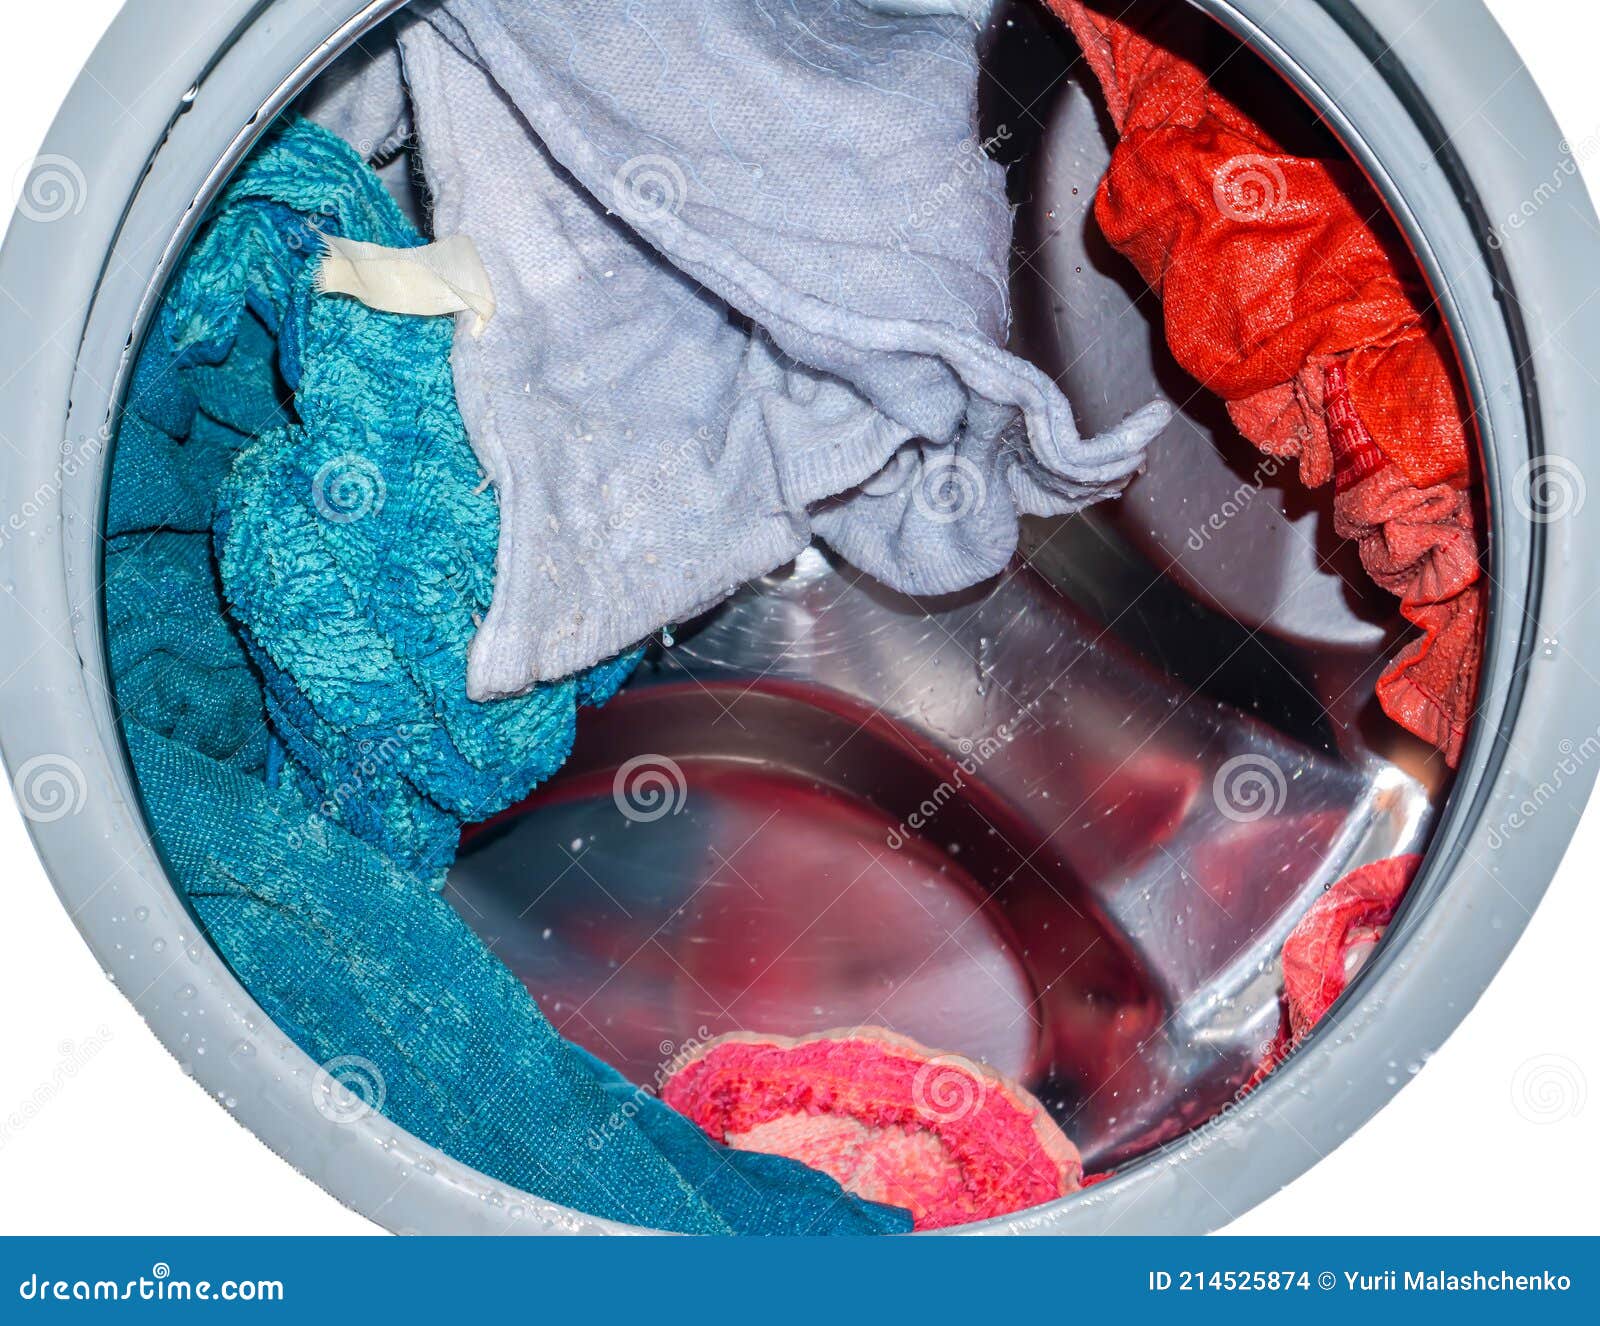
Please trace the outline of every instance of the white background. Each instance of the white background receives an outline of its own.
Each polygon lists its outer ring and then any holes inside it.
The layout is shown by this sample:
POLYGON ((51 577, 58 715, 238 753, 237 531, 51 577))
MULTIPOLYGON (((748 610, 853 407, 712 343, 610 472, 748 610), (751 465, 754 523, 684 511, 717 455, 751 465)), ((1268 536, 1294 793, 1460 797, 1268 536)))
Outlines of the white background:
MULTIPOLYGON (((0 1122, 25 1114, 22 1126, 0 1126, 0 1233, 357 1234, 375 1231, 273 1155, 188 1078, 99 969, 57 901, 33 854, 6 787, 0 807, 0 1122)), ((1380 1115, 1304 1177, 1230 1226, 1238 1233, 1600 1233, 1600 1100, 1588 1100, 1589 1084, 1599 1086, 1600 818, 1592 807, 1549 894, 1508 963, 1457 1033, 1380 1115), (1538 1096, 1537 1070, 1553 1061, 1562 1068, 1538 1096)), ((52 0, 45 4, 9 5, 0 27, 0 210, 8 213, 16 188, 66 91, 117 9, 115 0, 52 0)), ((1600 133, 1599 7, 1586 0, 1488 0, 1547 96, 1572 144, 1600 133)), ((1598 162, 1589 160, 1584 170, 1596 192, 1598 162)))

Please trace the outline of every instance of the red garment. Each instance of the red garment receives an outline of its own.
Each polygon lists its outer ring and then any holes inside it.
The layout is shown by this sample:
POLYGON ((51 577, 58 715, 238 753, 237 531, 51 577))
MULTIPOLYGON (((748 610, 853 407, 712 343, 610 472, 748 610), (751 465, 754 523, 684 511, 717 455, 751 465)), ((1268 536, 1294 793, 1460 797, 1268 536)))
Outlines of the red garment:
POLYGON ((1323 894, 1296 926, 1286 941, 1281 956, 1284 983, 1281 1026, 1243 1091, 1253 1091, 1272 1074, 1328 1011, 1385 931, 1422 861, 1418 855, 1384 859, 1351 872, 1323 894))
POLYGON ((1282 955, 1284 994, 1290 1040, 1296 1043, 1317 1024, 1340 995, 1368 952, 1382 937, 1423 858, 1411 855, 1378 861, 1350 873, 1328 890, 1299 922, 1285 943, 1282 955))
POLYGON ((1481 651, 1481 590, 1463 401, 1446 337, 1412 262, 1386 224, 1381 204, 1352 163, 1291 156, 1257 121, 1215 89, 1199 66, 1178 52, 1204 49, 1210 21, 1176 0, 1117 0, 1115 19, 1076 0, 1049 0, 1073 31, 1102 87, 1121 138, 1096 200, 1096 219, 1109 241, 1132 262, 1165 304, 1168 342, 1180 365, 1223 399, 1242 434, 1267 453, 1298 458, 1302 482, 1315 487, 1335 476, 1337 441, 1332 413, 1343 410, 1345 428, 1365 426, 1373 453, 1348 473, 1335 505, 1340 532, 1357 540, 1368 572, 1402 601, 1402 614, 1424 633, 1398 656, 1377 688, 1381 704, 1397 722, 1440 747, 1452 765, 1458 760, 1475 698, 1481 651), (1342 400, 1328 398, 1336 379, 1342 400))
POLYGON ((1380 586, 1401 598, 1403 615, 1424 633, 1406 647, 1377 686, 1385 712, 1443 750, 1453 766, 1464 743, 1476 693, 1481 645, 1483 587, 1471 492, 1445 483, 1418 489, 1380 452, 1352 405, 1344 365, 1330 364, 1326 371, 1326 396, 1335 463, 1335 526, 1340 536, 1357 541, 1364 568, 1380 586))
POLYGON ((910 1209, 917 1230, 942 1228, 1019 1211, 1077 1190, 1083 1180, 1080 1154, 1027 1090, 960 1056, 935 1054, 907 1038, 879 1028, 855 1028, 798 1038, 737 1033, 714 1040, 675 1070, 663 1085, 660 1097, 713 1138, 732 1147, 787 1156, 833 1176, 845 1189, 865 1199, 910 1209))

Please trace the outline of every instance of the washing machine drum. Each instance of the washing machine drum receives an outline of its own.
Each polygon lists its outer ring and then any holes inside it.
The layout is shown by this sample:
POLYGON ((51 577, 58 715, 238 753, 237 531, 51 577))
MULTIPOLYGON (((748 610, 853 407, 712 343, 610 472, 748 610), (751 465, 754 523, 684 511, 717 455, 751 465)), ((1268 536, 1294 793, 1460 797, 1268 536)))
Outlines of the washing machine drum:
MULTIPOLYGON (((1577 346, 1596 344, 1594 218, 1537 93, 1482 7, 1248 0, 982 5, 973 148, 1003 166, 1013 221, 1008 349, 1061 386, 1088 437, 1163 399, 1175 412, 1121 496, 1069 515, 1025 516, 1011 565, 957 594, 895 592, 820 541, 581 683, 484 703, 451 692, 494 575, 494 502, 459 431, 430 482, 453 485, 456 637, 374 667, 354 618, 316 628, 315 568, 293 567, 282 600, 246 603, 229 578, 264 504, 302 478, 320 485, 332 559, 376 501, 405 511, 419 551, 367 568, 396 601, 428 582, 429 503, 290 468, 247 491, 231 455, 316 425, 310 396, 355 363, 292 288, 359 205, 392 248, 428 240, 432 198, 406 124, 348 153, 363 182, 317 211, 306 178, 272 175, 302 109, 351 136, 356 95, 394 65, 394 3, 227 0, 202 16, 174 0, 133 0, 93 59, 29 177, 4 256, 10 374, 0 407, 20 457, 6 472, 3 741, 18 799, 61 896, 99 958, 187 1069, 266 1141, 352 1207, 393 1228, 431 1232, 744 1227, 715 1187, 730 1160, 770 1213, 827 1198, 848 1232, 954 1224, 1065 1232, 1200 1230, 1264 1197, 1360 1124, 1442 1040, 1498 966, 1546 885, 1588 789, 1596 703, 1568 653, 1600 603, 1581 571, 1583 438, 1551 425, 1600 414, 1577 346), (519 706, 500 740, 551 745, 446 796, 432 784, 480 705, 519 706), (372 718, 403 687, 432 743, 421 753, 386 747, 372 718), (264 261, 230 296, 195 273, 264 261), (675 1174, 695 1199, 665 1215, 653 1174, 675 1174), (1458 133, 1493 87, 1499 134, 1458 133), (351 680, 371 712, 328 707, 351 680)), ((421 350, 411 320, 364 311, 386 337, 372 398, 454 410, 448 324, 421 350)), ((296 159, 306 171, 349 169, 318 145, 296 159)))

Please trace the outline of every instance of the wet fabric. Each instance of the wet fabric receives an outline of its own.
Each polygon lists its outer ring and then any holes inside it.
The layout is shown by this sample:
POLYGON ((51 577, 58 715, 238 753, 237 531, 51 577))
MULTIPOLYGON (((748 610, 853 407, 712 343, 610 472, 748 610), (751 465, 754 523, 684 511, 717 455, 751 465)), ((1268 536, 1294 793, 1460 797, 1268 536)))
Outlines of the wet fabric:
POLYGON ((1421 631, 1380 679, 1376 689, 1384 710, 1407 728, 1438 746, 1455 765, 1467 734, 1477 690, 1482 641, 1485 582, 1481 570, 1473 490, 1442 482, 1420 488, 1384 456, 1352 405, 1342 364, 1329 364, 1326 373, 1326 407, 1335 466, 1334 526, 1342 537, 1356 541, 1364 568, 1377 584, 1400 599, 1403 616, 1421 631))
POLYGON ((1080 439, 1069 404, 1046 375, 1006 352, 1011 217, 1002 174, 977 140, 978 36, 971 6, 896 5, 892 14, 820 0, 756 9, 741 0, 675 0, 650 6, 648 24, 623 0, 447 0, 401 29, 401 47, 437 235, 470 234, 482 254, 496 293, 498 317, 482 336, 457 335, 456 386, 475 449, 499 490, 504 519, 493 605, 472 647, 470 684, 475 697, 511 694, 599 659, 665 625, 692 617, 822 537, 853 564, 900 591, 930 595, 965 588, 1001 571, 1017 549, 1019 513, 1062 514, 1120 491, 1171 412, 1157 403, 1099 439, 1080 439))
POLYGON ((181 369, 206 369, 208 389, 237 423, 276 407, 275 371, 294 408, 236 446, 217 496, 215 523, 224 598, 264 679, 273 732, 286 757, 271 775, 299 789, 314 809, 438 884, 455 851, 460 824, 514 804, 556 770, 570 749, 578 704, 604 700, 627 676, 633 656, 505 705, 481 706, 466 698, 464 658, 475 624, 489 601, 499 516, 465 439, 449 373, 450 322, 389 316, 318 290, 318 260, 329 233, 397 247, 422 244, 376 179, 343 143, 302 120, 280 134, 224 196, 221 209, 193 251, 162 313, 162 326, 181 369), (248 319, 270 335, 239 335, 248 319))
POLYGON ((1243 1090, 1252 1091, 1277 1070, 1338 999, 1382 939, 1424 858, 1414 854, 1380 860, 1352 871, 1327 889, 1297 923, 1285 942, 1280 955, 1283 980, 1279 1029, 1243 1090))
POLYGON ((933 1230, 1001 1216, 1064 1197, 1080 1187, 1082 1164, 1079 1152, 1037 1099, 1018 1083, 962 1056, 938 1053, 884 1028, 867 1026, 789 1037, 739 1032, 716 1038, 676 1065, 662 1087, 662 1098, 715 1138, 739 1149, 788 1156, 831 1174, 849 1191, 911 1210, 917 1230, 933 1230))
POLYGON ((1210 82, 1200 60, 1215 29, 1189 6, 1140 0, 1128 7, 1050 0, 1070 25, 1103 89, 1120 139, 1095 204, 1098 225, 1164 301, 1168 341, 1179 364, 1222 398, 1243 435, 1269 454, 1294 457, 1308 487, 1335 480, 1337 527, 1358 542, 1368 572, 1401 600, 1402 614, 1422 632, 1394 661, 1377 688, 1381 705, 1393 719, 1458 761, 1473 710, 1481 655, 1482 595, 1465 407, 1445 332, 1413 263, 1385 219, 1381 202, 1351 163, 1296 156, 1210 82), (1364 427, 1380 464, 1358 484, 1338 479, 1339 416, 1364 427))
POLYGON ((1290 1039, 1297 1042, 1325 1016, 1383 935, 1421 863, 1421 856, 1411 855, 1382 860, 1353 871, 1327 891, 1296 926, 1283 947, 1284 1001, 1290 1039))
POLYGON ((849 1199, 831 1179, 784 1160, 729 1152, 554 1032, 531 997, 434 889, 468 803, 492 806, 565 755, 577 702, 602 698, 627 671, 623 665, 501 705, 468 707, 464 684, 466 636, 487 598, 496 522, 449 391, 450 322, 385 314, 313 289, 318 229, 387 244, 419 243, 355 151, 306 121, 292 121, 268 137, 229 187, 182 266, 141 355, 114 458, 107 525, 106 616, 112 678, 143 800, 168 869, 216 948, 279 1027, 339 1081, 350 1067, 361 1088, 317 1102, 334 1117, 374 1111, 500 1182, 605 1218, 694 1233, 869 1233, 909 1229, 908 1216, 849 1199), (371 485, 331 484, 323 466, 354 459, 371 485))

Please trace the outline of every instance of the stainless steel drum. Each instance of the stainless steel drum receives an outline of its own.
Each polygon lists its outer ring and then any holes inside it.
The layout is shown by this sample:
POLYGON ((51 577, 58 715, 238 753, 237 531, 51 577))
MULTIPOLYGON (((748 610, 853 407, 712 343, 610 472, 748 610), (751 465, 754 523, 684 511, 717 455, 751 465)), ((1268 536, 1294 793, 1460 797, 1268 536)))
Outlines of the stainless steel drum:
MULTIPOLYGON (((1091 429, 1159 392, 1184 406, 1124 501, 1071 520, 1030 523, 1022 557, 994 584, 933 602, 894 595, 815 548, 658 645, 621 698, 583 719, 575 757, 551 785, 467 836, 448 895, 566 1034, 646 1083, 678 1046, 735 1027, 788 1034, 872 1022, 989 1063, 1033 1088, 1109 1182, 993 1227, 1068 1232, 1202 1229, 1270 1193, 1360 1124, 1396 1087, 1392 1063, 1417 1061, 1441 1041, 1497 968, 1550 877, 1594 773, 1561 762, 1600 726, 1596 695, 1566 646, 1595 637, 1596 596, 1580 548, 1594 516, 1574 500, 1555 519, 1530 496, 1555 468, 1581 476, 1600 389, 1580 364, 1600 328, 1580 292, 1600 285, 1593 213, 1576 180, 1559 187, 1566 148, 1506 42, 1475 2, 1440 12, 1416 0, 1195 0, 1305 97, 1305 134, 1335 135, 1371 174, 1434 285, 1455 337, 1483 441, 1494 591, 1480 718, 1458 776, 1375 712, 1371 685, 1404 633, 1391 602, 1365 585, 1323 506, 1236 438, 1217 405, 1185 383, 1161 346, 1158 306, 1096 237, 1088 213, 1109 137, 1067 34, 1018 3, 995 25, 985 114, 1012 166, 1018 213, 1016 346, 1059 376, 1091 429), (1351 867, 1428 845, 1428 863, 1397 925, 1323 1029, 1264 1087, 1239 1101, 1279 1023, 1277 950, 1313 897, 1351 867), (1496 134, 1459 133, 1490 87, 1496 134)), ((87 188, 50 223, 19 218, 3 256, 8 362, 29 365, 0 388, 0 424, 26 456, 4 478, 6 501, 46 512, 0 547, 5 589, 0 733, 13 771, 52 752, 70 759, 85 783, 75 815, 31 826, 62 896, 113 978, 128 976, 121 928, 136 907, 190 959, 128 992, 176 1054, 196 1031, 250 1050, 188 1065, 269 1143, 344 1201, 394 1229, 536 1232, 601 1226, 526 1195, 485 1204, 495 1185, 377 1119, 337 1127, 313 1108, 310 1065, 199 938, 151 849, 106 691, 96 575, 106 433, 153 302, 205 203, 271 117, 349 42, 398 6, 345 0, 227 0, 200 17, 179 0, 132 0, 69 102, 45 150, 87 188)))

